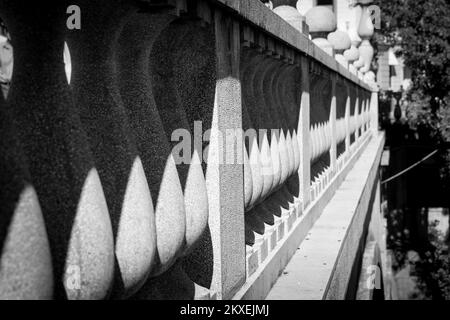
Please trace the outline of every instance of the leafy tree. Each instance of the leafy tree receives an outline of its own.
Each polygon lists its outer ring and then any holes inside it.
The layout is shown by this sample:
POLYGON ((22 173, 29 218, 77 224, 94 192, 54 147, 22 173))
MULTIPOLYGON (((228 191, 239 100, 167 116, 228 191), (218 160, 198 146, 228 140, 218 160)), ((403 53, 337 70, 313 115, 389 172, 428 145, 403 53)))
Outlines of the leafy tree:
POLYGON ((446 0, 375 0, 376 4, 381 7, 381 28, 377 36, 377 41, 400 48, 396 53, 403 58, 406 66, 412 70, 412 92, 418 92, 428 99, 427 105, 423 106, 434 114, 442 107, 447 107, 450 87, 450 2, 446 0))
POLYGON ((435 224, 430 226, 430 232, 429 236, 430 240, 430 245, 428 250, 423 254, 421 259, 414 263, 414 275, 417 276, 419 289, 423 294, 425 299, 442 300, 450 300, 450 259, 448 243, 446 241, 446 237, 437 229, 435 224))

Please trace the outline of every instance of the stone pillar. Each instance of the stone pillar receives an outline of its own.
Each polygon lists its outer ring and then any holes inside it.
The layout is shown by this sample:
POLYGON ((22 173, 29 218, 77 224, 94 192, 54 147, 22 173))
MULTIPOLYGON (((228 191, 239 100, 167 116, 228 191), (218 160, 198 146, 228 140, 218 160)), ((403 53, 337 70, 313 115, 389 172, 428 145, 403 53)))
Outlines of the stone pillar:
POLYGON ((311 149, 310 126, 310 68, 308 58, 302 55, 301 60, 301 103, 299 121, 298 129, 297 131, 299 135, 299 141, 301 144, 301 160, 299 176, 300 184, 300 190, 304 208, 310 203, 310 190, 311 168, 311 149))
MULTIPOLYGON (((72 60, 72 72, 71 87, 75 103, 79 111, 83 128, 86 132, 103 187, 112 225, 115 246, 114 250, 117 266, 112 294, 113 298, 127 298, 136 292, 147 278, 155 264, 165 264, 166 260, 172 261, 181 250, 185 233, 185 217, 184 208, 173 206, 177 200, 166 198, 164 213, 159 214, 160 204, 154 205, 152 197, 158 193, 151 194, 143 163, 136 145, 135 138, 120 91, 117 71, 119 50, 118 38, 127 19, 139 8, 135 6, 129 6, 119 1, 101 0, 79 0, 79 4, 83 8, 82 29, 67 31, 67 41, 72 60), (169 224, 171 229, 171 239, 166 243, 160 236, 156 242, 155 232, 166 229, 169 224), (160 262, 155 262, 155 252, 157 253, 160 262), (166 254, 171 249, 175 247, 174 253, 166 254), (163 246, 169 243, 175 246, 163 246)), ((176 176, 174 165, 168 170, 165 177, 169 176, 169 170, 176 176)), ((163 199, 162 188, 159 193, 159 200, 163 199)))
POLYGON ((220 142, 219 131, 223 136, 227 129, 240 129, 242 125, 241 94, 241 84, 239 78, 240 40, 240 32, 238 22, 224 16, 221 11, 217 10, 214 16, 214 24, 216 40, 217 76, 213 120, 208 159, 207 184, 210 216, 209 221, 213 246, 214 264, 214 272, 210 291, 217 294, 217 299, 230 299, 245 282, 246 278, 246 261, 244 215, 243 165, 236 162, 232 164, 223 164, 219 163, 222 154, 224 159, 230 159, 224 152, 233 152, 234 148, 228 145, 224 147, 220 142))
POLYGON ((306 23, 308 24, 310 33, 312 37, 314 43, 321 48, 330 55, 334 57, 334 50, 333 46, 327 39, 328 34, 336 30, 337 25, 335 16, 333 12, 329 9, 320 5, 309 10, 306 14, 306 23))

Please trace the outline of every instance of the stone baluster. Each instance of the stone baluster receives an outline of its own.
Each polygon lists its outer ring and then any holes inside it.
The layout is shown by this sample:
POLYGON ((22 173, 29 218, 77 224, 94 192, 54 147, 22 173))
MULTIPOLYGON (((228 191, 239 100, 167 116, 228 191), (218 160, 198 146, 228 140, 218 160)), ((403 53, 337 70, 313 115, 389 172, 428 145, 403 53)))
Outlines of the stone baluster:
POLYGON ((364 93, 364 111, 362 115, 362 126, 364 133, 366 132, 367 128, 366 123, 367 125, 367 108, 368 106, 367 101, 368 103, 366 95, 364 93))
POLYGON ((0 300, 36 300, 53 298, 53 289, 54 285, 52 259, 45 224, 36 191, 31 182, 31 178, 27 166, 27 160, 23 153, 10 112, 12 107, 7 106, 2 94, 0 94, 0 186, 0 243, 0 300))
MULTIPOLYGON (((199 121, 208 128, 211 124, 212 112, 210 107, 214 102, 214 43, 214 38, 211 27, 202 28, 201 24, 191 21, 178 21, 178 23, 173 23, 163 30, 153 48, 151 56, 151 65, 155 99, 168 137, 171 141, 174 149, 178 146, 178 141, 173 141, 173 133, 182 128, 187 135, 194 136, 195 131, 195 121, 199 121)), ((186 211, 186 251, 193 247, 205 229, 208 215, 208 201, 206 191, 205 180, 200 161, 202 150, 201 143, 197 143, 194 137, 193 150, 186 152, 188 159, 191 152, 191 159, 190 164, 178 164, 177 167, 183 187, 186 211)), ((224 159, 227 163, 232 164, 234 159, 224 159)), ((242 164, 239 153, 237 156, 240 164, 242 164)))
POLYGON ((72 76, 71 85, 75 100, 80 112, 82 122, 87 134, 103 184, 113 226, 118 271, 112 296, 122 298, 130 296, 138 290, 147 278, 157 259, 159 264, 155 269, 167 267, 174 261, 183 249, 185 232, 185 214, 182 194, 172 195, 180 188, 178 175, 173 160, 167 162, 164 177, 168 179, 161 183, 159 192, 153 188, 152 196, 164 199, 165 205, 158 202, 153 203, 141 156, 138 151, 135 141, 135 137, 127 117, 127 111, 121 96, 117 68, 120 49, 118 39, 128 18, 140 8, 130 2, 98 0, 84 0, 78 3, 83 7, 83 27, 79 30, 68 30, 68 44, 72 59, 72 76), (159 235, 166 234, 169 227, 171 231, 170 239, 156 239, 159 235), (160 207, 164 207, 164 213, 159 213, 160 207))
MULTIPOLYGON (((266 61, 267 69, 265 70, 264 77, 262 84, 265 106, 264 116, 266 117, 267 128, 272 130, 272 136, 271 143, 275 143, 274 152, 278 153, 279 162, 280 178, 275 188, 277 190, 282 187, 288 176, 288 169, 290 161, 287 149, 285 131, 286 127, 279 115, 280 112, 277 109, 281 108, 276 99, 274 88, 273 86, 275 77, 280 73, 280 68, 282 65, 278 58, 271 56, 274 53, 268 51, 266 61), (275 151, 277 147, 278 151, 275 151)), ((276 157, 274 153, 272 157, 276 157)))
POLYGON ((280 63, 279 70, 274 79, 273 88, 276 106, 273 112, 274 116, 279 118, 279 120, 285 133, 286 146, 289 162, 287 169, 287 176, 282 190, 286 200, 291 201, 293 205, 298 203, 298 198, 299 194, 298 187, 298 180, 292 179, 292 176, 298 172, 299 163, 300 159, 298 143, 294 143, 294 134, 296 137, 295 125, 295 121, 293 121, 292 112, 298 112, 298 101, 296 84, 298 81, 296 75, 298 71, 294 64, 293 57, 289 54, 292 52, 287 50, 283 52, 282 62, 280 63))
POLYGON ((327 151, 327 147, 326 145, 328 141, 327 140, 326 133, 325 135, 326 125, 325 127, 326 122, 321 122, 323 123, 318 123, 317 128, 317 133, 316 131, 317 137, 317 142, 318 146, 317 147, 317 153, 316 157, 319 158, 327 151))
POLYGON ((270 195, 278 184, 281 177, 281 172, 279 169, 279 159, 278 144, 274 137, 269 144, 269 134, 272 139, 272 133, 270 127, 267 123, 266 103, 264 97, 263 83, 267 69, 267 64, 263 62, 268 60, 263 53, 252 52, 253 67, 249 70, 248 78, 245 78, 245 82, 251 87, 252 96, 248 99, 248 110, 250 115, 259 131, 259 138, 261 153, 262 174, 264 181, 264 187, 262 192, 260 202, 270 195))
MULTIPOLYGON (((194 120, 188 116, 192 102, 200 111, 196 111, 207 117, 208 113, 203 104, 213 104, 214 82, 212 78, 214 41, 211 35, 208 40, 199 26, 183 25, 181 30, 171 24, 177 17, 173 9, 157 14, 136 13, 129 18, 119 39, 120 49, 119 62, 121 94, 141 157, 152 194, 160 195, 155 199, 156 229, 156 240, 159 245, 157 253, 166 259, 159 259, 160 263, 155 265, 146 284, 133 298, 148 299, 189 298, 182 295, 193 285, 180 266, 181 258, 176 262, 177 252, 163 251, 171 246, 170 232, 166 223, 178 223, 177 227, 185 225, 183 247, 178 257, 185 258, 195 249, 200 237, 204 234, 208 218, 208 203, 206 185, 201 163, 202 145, 196 143, 194 120), (211 75, 210 79, 197 78, 205 92, 205 101, 197 100, 196 89, 192 88, 189 79, 182 78, 187 74, 194 76, 200 74, 196 68, 208 67, 211 75), (178 216, 169 217, 164 210, 167 201, 174 201, 185 213, 185 222, 177 221, 178 216), (195 48, 209 47, 211 52, 200 52, 192 54, 192 47, 186 46, 185 41, 195 42, 191 38, 194 31, 197 35, 195 48), (189 89, 190 97, 186 99, 184 90, 180 92, 177 88, 189 89), (193 63, 196 58, 201 58, 209 66, 202 66, 202 62, 193 63), (185 56, 191 54, 191 65, 185 62, 185 56), (188 70, 181 69, 189 66, 195 68, 188 70), (184 102, 182 106, 180 100, 184 102)), ((199 295, 198 289, 206 291, 195 285, 195 298, 199 295)), ((208 265, 208 260, 204 259, 201 263, 208 265)))
POLYGON ((244 176, 244 203, 245 211, 249 210, 252 203, 253 185, 252 172, 250 164, 250 157, 249 148, 244 144, 243 156, 244 176))
POLYGON ((327 39, 328 34, 335 31, 337 26, 335 14, 331 10, 326 7, 322 6, 316 6, 309 10, 306 14, 306 22, 309 27, 309 31, 315 44, 330 55, 334 57, 334 50, 333 46, 327 39))
POLYGON ((369 103, 370 101, 366 94, 365 104, 365 108, 364 121, 365 131, 368 131, 369 127, 369 115, 370 117, 369 108, 369 103))
POLYGON ((368 96, 366 99, 365 122, 366 131, 370 130, 369 129, 370 123, 370 100, 368 96))
POLYGON ((321 155, 326 152, 329 148, 328 143, 328 138, 327 134, 328 126, 327 122, 325 122, 320 124, 319 125, 319 150, 320 150, 319 154, 321 155))
POLYGON ((366 99, 365 95, 363 95, 362 106, 361 114, 360 119, 361 132, 361 136, 364 136, 365 131, 366 113, 366 99))
POLYGON ((276 213, 279 209, 279 205, 289 210, 288 200, 292 200, 292 197, 284 184, 288 176, 288 167, 290 162, 289 155, 287 151, 285 135, 280 119, 275 114, 273 97, 273 93, 266 93, 270 91, 270 87, 267 87, 271 81, 270 79, 275 72, 273 70, 265 73, 264 84, 264 89, 265 97, 264 101, 266 109, 266 122, 268 127, 274 127, 271 130, 271 157, 274 164, 274 177, 276 177, 274 186, 270 198, 266 202, 276 213))
MULTIPOLYGON (((63 2, 42 1, 30 4, 24 1, 0 1, 0 12, 11 34, 14 51, 14 68, 12 85, 8 98, 8 102, 28 164, 29 172, 38 196, 45 222, 51 250, 54 279, 54 298, 65 299, 103 299, 107 297, 113 285, 114 266, 114 244, 110 218, 102 187, 84 131, 80 122, 79 111, 74 105, 66 77, 63 60, 64 42, 64 32, 66 28, 66 7, 63 2)), ((49 295, 51 282, 42 286, 42 295, 49 295)), ((41 248, 43 263, 47 263, 45 251, 41 248)), ((30 213, 30 222, 34 220, 38 224, 37 216, 30 213)), ((42 239, 36 239, 36 246, 42 245, 42 239)), ((33 206, 33 196, 30 190, 30 205, 33 206)), ((29 278, 30 285, 36 282, 29 278)), ((48 275, 44 273, 44 279, 48 279, 48 275)), ((32 259, 33 254, 25 260, 32 259)))
MULTIPOLYGON (((243 105, 243 128, 248 134, 249 163, 252 177, 252 194, 250 203, 247 209, 251 209, 255 205, 260 202, 261 198, 267 194, 269 187, 272 183, 270 179, 271 175, 265 175, 263 171, 260 146, 258 143, 258 133, 259 125, 250 115, 250 111, 255 109, 254 104, 255 99, 253 86, 254 74, 259 62, 258 57, 254 54, 253 50, 248 47, 250 44, 243 44, 248 46, 242 49, 242 65, 240 78, 241 78, 243 89, 242 91, 243 97, 242 101, 243 105)), ((265 140, 261 138, 260 141, 265 140)))
POLYGON ((318 145, 317 149, 317 153, 316 157, 319 158, 327 151, 327 147, 326 145, 328 141, 327 140, 326 134, 325 131, 327 127, 326 126, 326 122, 321 122, 323 123, 318 123, 317 128, 317 141, 318 145))
MULTIPOLYGON (((217 135, 217 131, 226 132, 227 129, 238 130, 242 128, 241 83, 239 78, 240 72, 240 31, 238 22, 224 15, 217 9, 214 13, 214 27, 216 55, 216 81, 215 98, 208 160, 207 183, 209 210, 209 226, 211 233, 214 262, 214 271, 211 286, 211 291, 216 294, 218 299, 230 299, 245 281, 246 273, 246 266, 243 185, 243 166, 238 164, 227 165, 219 163, 219 155, 223 149, 217 135)), ((233 146, 225 146, 226 153, 234 150, 233 146)))
MULTIPOLYGON (((330 115, 331 97, 330 93, 331 89, 330 80, 331 73, 324 69, 318 63, 313 63, 312 77, 311 84, 313 92, 311 101, 315 104, 314 112, 311 113, 311 123, 316 123, 318 131, 325 122, 330 120, 330 115)), ((320 149, 319 149, 315 156, 315 160, 311 163, 313 172, 315 174, 322 169, 330 164, 328 160, 330 158, 322 153, 320 149)))

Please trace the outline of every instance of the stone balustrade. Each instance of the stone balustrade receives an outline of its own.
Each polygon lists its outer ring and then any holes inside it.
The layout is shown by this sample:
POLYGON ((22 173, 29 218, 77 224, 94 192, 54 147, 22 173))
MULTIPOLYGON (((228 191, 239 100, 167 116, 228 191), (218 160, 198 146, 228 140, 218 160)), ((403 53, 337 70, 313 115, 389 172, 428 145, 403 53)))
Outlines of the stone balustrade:
MULTIPOLYGON (((348 36, 339 32, 327 40, 336 25, 315 26, 319 18, 314 11, 304 17, 288 8, 275 9, 275 13, 257 0, 151 0, 127 1, 105 0, 77 0, 81 16, 81 29, 67 29, 67 9, 73 2, 43 0, 30 4, 22 0, 0 0, 0 16, 10 32, 14 49, 14 67, 10 95, 0 101, 0 153, 1 183, 0 200, 0 299, 31 299, 229 299, 250 282, 271 257, 271 252, 284 241, 310 204, 317 200, 371 134, 370 128, 377 131, 375 89, 351 73, 348 65, 357 59, 348 36), (66 62, 70 59, 71 72, 69 85, 63 58, 64 50, 66 62), (344 39, 345 45, 335 44, 340 61, 335 61, 333 43, 344 39), (244 139, 228 139, 229 135, 243 132, 244 139), (314 39, 309 41, 307 21, 314 39)), ((363 51, 365 69, 370 57, 363 51)))

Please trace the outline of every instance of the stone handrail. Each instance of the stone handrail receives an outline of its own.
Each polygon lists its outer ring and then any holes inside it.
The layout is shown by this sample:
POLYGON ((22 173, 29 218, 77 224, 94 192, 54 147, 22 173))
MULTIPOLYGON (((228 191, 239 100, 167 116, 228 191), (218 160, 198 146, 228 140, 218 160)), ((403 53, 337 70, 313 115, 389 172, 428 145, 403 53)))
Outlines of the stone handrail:
POLYGON ((57 299, 106 299, 231 298, 246 282, 310 204, 324 189, 355 151, 377 126, 377 103, 374 89, 309 40, 306 26, 301 33, 257 0, 113 0, 41 1, 31 4, 21 0, 0 0, 0 17, 8 28, 14 50, 14 69, 8 99, 0 99, 0 204, 0 298, 57 299), (74 4, 80 11, 80 28, 69 28, 70 9, 74 4), (71 76, 66 75, 63 56, 65 46, 70 54, 71 76), (245 143, 223 137, 245 131, 245 143))

